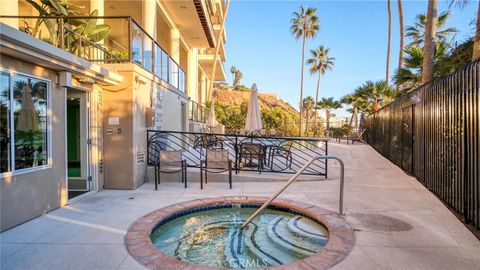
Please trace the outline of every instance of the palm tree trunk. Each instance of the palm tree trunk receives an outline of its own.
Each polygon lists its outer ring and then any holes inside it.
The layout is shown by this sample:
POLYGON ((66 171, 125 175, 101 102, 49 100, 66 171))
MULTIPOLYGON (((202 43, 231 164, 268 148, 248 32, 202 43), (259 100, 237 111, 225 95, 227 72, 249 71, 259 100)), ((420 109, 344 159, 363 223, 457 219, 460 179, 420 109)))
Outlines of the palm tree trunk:
MULTIPOLYGON (((403 65, 403 61, 404 43, 404 37, 405 39, 404 32, 404 26, 403 11, 402 0, 397 0, 398 6, 399 25, 400 33, 400 45, 399 54, 398 71, 402 70, 403 65)), ((400 84, 397 80, 397 84, 396 89, 398 92, 400 89, 400 84)))
MULTIPOLYGON (((317 124, 317 119, 318 113, 317 114, 318 107, 317 109, 318 105, 319 91, 320 86, 321 72, 320 73, 321 68, 320 68, 318 73, 317 86, 316 93, 315 104, 315 108, 314 123, 317 124)), ((317 129, 315 129, 315 136, 317 133, 317 129)))
POLYGON ((354 125, 355 131, 358 131, 358 115, 357 111, 358 111, 356 107, 354 107, 354 112, 355 118, 354 116, 354 121, 355 127, 354 125))
POLYGON ((353 123, 355 111, 354 112, 355 109, 352 105, 352 116, 351 116, 349 125, 352 127, 353 127, 353 123))
POLYGON ((387 0, 387 4, 388 22, 388 43, 387 52, 386 71, 386 82, 388 86, 389 84, 389 71, 390 59, 391 41, 392 24, 391 13, 391 1, 389 0, 387 0))
POLYGON ((330 127, 330 111, 328 110, 326 110, 326 130, 329 131, 330 127))
POLYGON ((376 99, 373 103, 372 108, 374 113, 376 113, 379 109, 379 103, 376 99))
POLYGON ((302 104, 303 100, 303 96, 304 76, 304 58, 306 41, 306 37, 305 28, 303 31, 303 37, 302 54, 301 73, 301 79, 300 98, 300 119, 299 132, 299 136, 303 136, 303 113, 302 115, 303 108, 302 104))
POLYGON ((305 130, 306 134, 308 134, 309 118, 309 113, 308 108, 305 112, 306 116, 306 123, 305 130))
POLYGON ((434 71, 434 61, 435 43, 434 41, 436 32, 437 22, 437 7, 438 3, 437 0, 428 0, 428 6, 426 22, 424 42, 424 46, 423 50, 424 54, 422 70, 422 84, 430 83, 433 79, 434 71))
POLYGON ((474 61, 478 59, 480 59, 480 1, 479 4, 477 11, 476 26, 476 32, 474 40, 473 50, 473 54, 472 59, 474 61))

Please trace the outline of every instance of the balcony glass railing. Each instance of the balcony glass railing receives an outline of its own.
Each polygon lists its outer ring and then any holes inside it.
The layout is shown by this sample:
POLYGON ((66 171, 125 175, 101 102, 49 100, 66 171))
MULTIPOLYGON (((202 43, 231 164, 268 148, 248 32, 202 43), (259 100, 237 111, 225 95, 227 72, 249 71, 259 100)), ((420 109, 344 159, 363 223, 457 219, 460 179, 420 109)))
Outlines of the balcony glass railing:
POLYGON ((190 100, 189 110, 189 120, 196 122, 206 123, 206 111, 205 106, 202 105, 192 100, 190 100))
POLYGON ((169 56, 153 38, 149 35, 130 17, 115 17, 111 16, 101 17, 77 17, 13 16, 0 16, 0 18, 17 19, 19 30, 83 58, 91 62, 100 63, 112 63, 133 62, 179 90, 185 93, 185 72, 174 59, 169 56))

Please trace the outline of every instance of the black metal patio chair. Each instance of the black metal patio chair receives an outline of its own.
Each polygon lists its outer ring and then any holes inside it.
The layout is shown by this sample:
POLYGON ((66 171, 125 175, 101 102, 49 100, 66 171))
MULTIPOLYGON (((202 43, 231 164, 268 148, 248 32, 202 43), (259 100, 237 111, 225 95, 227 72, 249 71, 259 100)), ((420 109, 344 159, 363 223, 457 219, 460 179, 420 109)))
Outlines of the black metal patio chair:
POLYGON ((208 149, 205 156, 205 160, 201 160, 200 173, 200 177, 201 175, 200 181, 201 189, 203 189, 203 175, 205 172, 205 184, 209 183, 208 182, 208 173, 220 173, 228 171, 230 176, 228 176, 230 189, 232 189, 232 162, 229 158, 229 154, 228 150, 222 150, 208 149))
POLYGON ((239 160, 238 165, 239 167, 243 161, 244 166, 253 167, 255 166, 258 168, 259 174, 261 174, 265 160, 265 153, 264 149, 266 149, 259 143, 242 143, 240 146, 239 160), (254 160, 258 161, 256 165, 253 163, 253 159, 254 160))
POLYGON ((290 170, 291 168, 292 162, 293 160, 292 153, 291 149, 293 145, 293 141, 288 141, 276 146, 274 146, 270 147, 269 158, 269 167, 273 169, 274 162, 275 158, 285 158, 285 164, 290 170))
POLYGON ((364 129, 359 132, 358 132, 352 136, 348 137, 340 138, 342 137, 337 138, 337 142, 340 142, 342 140, 346 140, 346 141, 348 145, 350 140, 351 141, 353 146, 354 142, 364 143, 363 139, 362 139, 364 132, 365 134, 366 129, 364 129))
POLYGON ((182 183, 184 183, 184 187, 187 188, 187 167, 186 160, 182 159, 182 150, 175 150, 173 151, 159 151, 159 158, 157 163, 155 167, 155 190, 157 190, 160 182, 160 174, 163 173, 171 174, 182 172, 182 183))
POLYGON ((216 136, 215 135, 205 134, 196 137, 194 144, 194 148, 214 149, 223 149, 223 141, 216 136))

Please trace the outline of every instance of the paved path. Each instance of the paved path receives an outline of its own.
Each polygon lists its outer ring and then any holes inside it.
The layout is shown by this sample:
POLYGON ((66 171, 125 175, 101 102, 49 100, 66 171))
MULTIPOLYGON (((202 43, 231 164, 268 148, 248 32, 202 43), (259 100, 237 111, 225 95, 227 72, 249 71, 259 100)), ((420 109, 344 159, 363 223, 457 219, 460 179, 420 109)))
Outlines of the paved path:
MULTIPOLYGON (((480 269, 480 243, 440 201, 413 178, 407 175, 366 145, 331 145, 330 152, 344 158, 346 166, 346 180, 345 201, 346 219, 356 230, 357 241, 352 253, 335 269, 480 269)), ((234 190, 229 190, 226 182, 210 182, 203 191, 195 183, 185 190, 179 182, 162 183, 159 191, 153 191, 153 184, 146 184, 134 191, 104 190, 92 196, 33 220, 0 234, 1 248, 1 269, 143 269, 127 253, 123 244, 123 237, 128 227, 134 220, 151 211, 175 203, 205 197, 229 195, 255 195, 268 196, 282 185, 278 182, 249 182, 234 182, 234 190)), ((296 182, 282 196, 314 204, 333 210, 338 208, 338 165, 330 163, 328 180, 296 182)))

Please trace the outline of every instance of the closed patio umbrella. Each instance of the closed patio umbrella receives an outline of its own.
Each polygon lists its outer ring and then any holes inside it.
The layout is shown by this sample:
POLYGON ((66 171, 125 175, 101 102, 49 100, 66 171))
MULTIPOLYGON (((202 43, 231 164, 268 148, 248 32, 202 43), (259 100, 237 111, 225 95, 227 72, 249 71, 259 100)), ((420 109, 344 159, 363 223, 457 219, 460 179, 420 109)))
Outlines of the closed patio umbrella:
MULTIPOLYGON (((32 98, 31 90, 28 85, 24 85, 21 90, 22 97, 21 100, 21 109, 18 115, 15 128, 16 134, 15 132, 16 139, 22 137, 25 151, 24 150, 23 158, 27 159, 32 158, 31 164, 30 161, 24 161, 26 162, 25 166, 38 166, 38 149, 34 145, 34 134, 39 128, 39 121, 32 98), (24 134, 17 133, 18 130, 24 133, 24 134)), ((20 165, 20 159, 19 162, 20 165)))
POLYGON ((17 120, 16 126, 16 130, 27 132, 33 132, 39 129, 39 123, 34 104, 32 98, 31 91, 27 85, 23 86, 21 91, 22 97, 21 101, 22 105, 22 108, 19 113, 17 120))
POLYGON ((251 90, 251 94, 250 98, 247 112, 247 116, 245 124, 245 129, 246 129, 248 133, 253 133, 251 132, 257 131, 263 128, 261 117, 260 109, 259 106, 257 90, 256 84, 253 84, 251 90))

